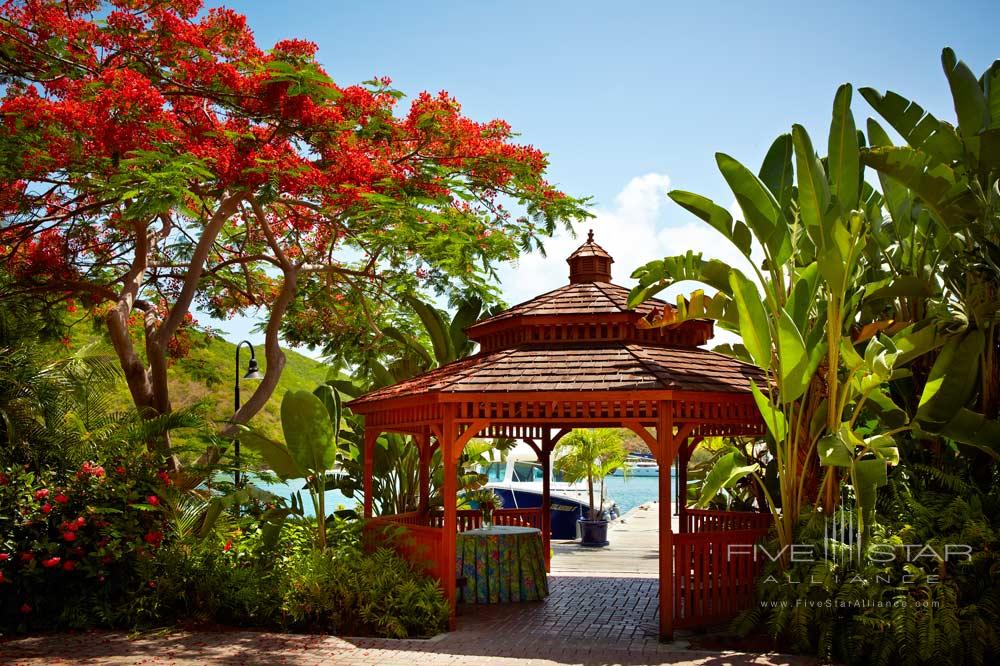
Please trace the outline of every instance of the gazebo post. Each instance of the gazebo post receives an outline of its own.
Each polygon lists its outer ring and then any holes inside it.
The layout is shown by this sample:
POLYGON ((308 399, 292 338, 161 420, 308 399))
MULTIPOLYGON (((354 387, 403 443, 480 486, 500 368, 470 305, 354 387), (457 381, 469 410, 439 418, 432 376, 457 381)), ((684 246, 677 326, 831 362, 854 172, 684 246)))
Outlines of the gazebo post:
POLYGON ((452 416, 445 416, 440 444, 442 456, 443 472, 443 486, 442 490, 443 518, 441 545, 441 556, 442 560, 440 570, 443 578, 441 582, 449 607, 449 631, 456 629, 456 558, 457 536, 457 460, 459 452, 455 451, 458 437, 456 424, 452 416))
POLYGON ((377 431, 366 428, 364 432, 363 451, 364 461, 363 497, 364 515, 365 520, 373 517, 373 461, 375 446, 378 437, 381 433, 377 431))
POLYGON ((678 461, 678 488, 677 492, 678 502, 679 533, 688 533, 686 509, 687 495, 687 487, 688 465, 690 458, 691 451, 688 446, 688 442, 684 441, 679 448, 678 461))
POLYGON ((551 548, 550 544, 551 536, 550 520, 551 522, 550 494, 551 456, 552 448, 551 433, 549 428, 545 428, 542 437, 542 444, 539 457, 542 466, 543 480, 543 492, 541 510, 541 527, 546 571, 551 572, 551 548))
POLYGON ((661 640, 673 640, 673 611, 674 607, 673 572, 674 559, 672 523, 670 466, 674 455, 673 447, 674 441, 672 403, 668 401, 659 401, 658 406, 658 415, 656 432, 657 448, 656 455, 660 469, 659 482, 659 600, 660 621, 659 632, 661 640))
POLYGON ((419 494, 418 509, 421 514, 426 514, 429 510, 430 459, 431 455, 430 436, 425 434, 415 436, 419 452, 419 494))

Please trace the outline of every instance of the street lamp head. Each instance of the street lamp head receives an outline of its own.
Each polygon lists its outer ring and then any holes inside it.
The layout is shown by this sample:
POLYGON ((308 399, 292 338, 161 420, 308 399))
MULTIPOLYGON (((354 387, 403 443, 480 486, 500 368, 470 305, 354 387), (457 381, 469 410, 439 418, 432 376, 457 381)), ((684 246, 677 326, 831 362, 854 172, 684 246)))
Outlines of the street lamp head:
POLYGON ((255 358, 250 358, 247 371, 243 378, 247 380, 258 380, 263 378, 263 376, 259 370, 258 364, 255 358))

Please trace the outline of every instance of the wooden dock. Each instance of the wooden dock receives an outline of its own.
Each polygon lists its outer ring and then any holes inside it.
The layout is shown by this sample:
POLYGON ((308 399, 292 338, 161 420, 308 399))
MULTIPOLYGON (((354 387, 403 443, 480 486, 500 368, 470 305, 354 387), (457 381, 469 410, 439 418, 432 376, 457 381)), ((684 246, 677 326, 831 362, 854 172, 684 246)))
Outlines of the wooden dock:
MULTIPOLYGON (((653 501, 634 508, 610 525, 608 535, 609 545, 602 548, 581 547, 578 542, 566 541, 552 541, 553 556, 551 566, 551 575, 615 577, 657 577, 659 562, 658 540, 659 528, 659 502, 653 501)), ((674 532, 679 529, 676 515, 673 519, 674 532)))

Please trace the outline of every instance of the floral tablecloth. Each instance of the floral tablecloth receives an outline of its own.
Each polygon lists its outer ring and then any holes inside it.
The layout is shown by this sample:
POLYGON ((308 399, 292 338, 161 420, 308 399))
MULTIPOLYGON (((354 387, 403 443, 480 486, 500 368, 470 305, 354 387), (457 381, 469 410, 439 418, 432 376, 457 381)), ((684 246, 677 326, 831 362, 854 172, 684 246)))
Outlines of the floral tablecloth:
POLYGON ((466 579, 464 587, 459 590, 459 600, 478 604, 541 600, 549 595, 544 560, 543 540, 539 529, 525 527, 496 526, 460 532, 457 536, 457 574, 466 579))

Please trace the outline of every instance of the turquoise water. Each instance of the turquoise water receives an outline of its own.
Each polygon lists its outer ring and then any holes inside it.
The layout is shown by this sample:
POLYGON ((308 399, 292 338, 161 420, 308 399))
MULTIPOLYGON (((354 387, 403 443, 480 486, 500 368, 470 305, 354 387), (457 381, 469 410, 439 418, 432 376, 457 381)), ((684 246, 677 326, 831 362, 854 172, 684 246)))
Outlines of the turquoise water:
MULTIPOLYGON (((610 476, 605 479, 605 491, 607 496, 614 499, 618 504, 621 514, 641 504, 657 499, 658 495, 658 477, 635 477, 627 478, 610 476)), ((326 505, 331 512, 341 508, 350 509, 360 502, 360 498, 350 499, 335 489, 326 493, 326 505)), ((256 484, 263 489, 287 499, 291 497, 292 493, 302 488, 302 481, 297 481, 292 483, 256 484)), ((312 516, 314 513, 307 493, 303 492, 302 497, 306 514, 312 516)), ((676 480, 676 470, 671 468, 672 477, 676 480)))
MULTIPOLYGON (((659 479, 655 477, 633 477, 627 478, 611 476, 605 479, 605 491, 607 496, 614 499, 617 503, 621 514, 641 504, 658 499, 658 485, 659 479)), ((676 492, 676 470, 671 468, 673 484, 672 492, 676 492)))

